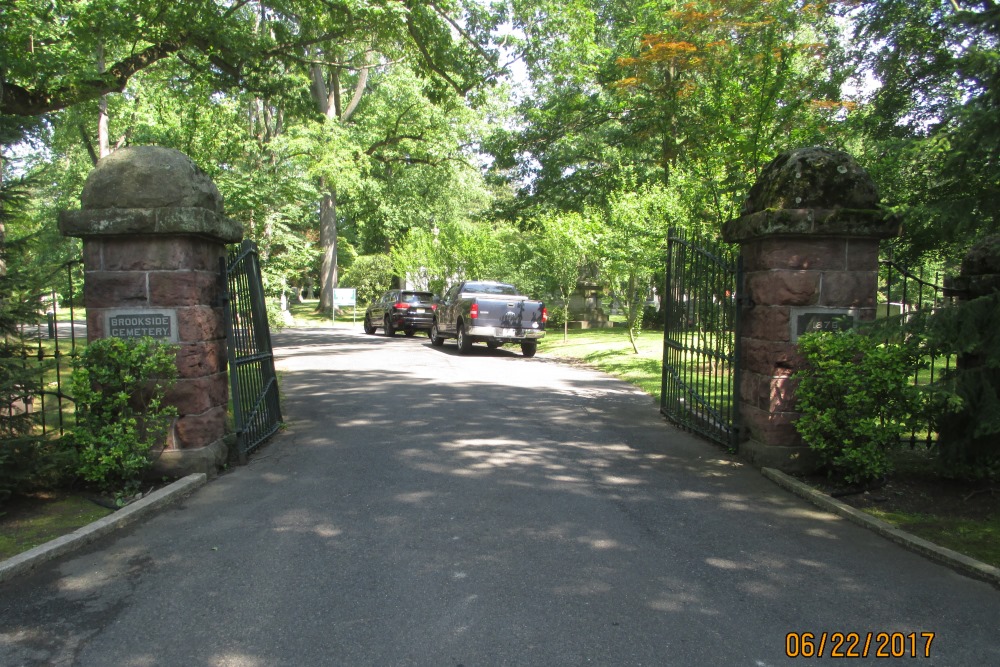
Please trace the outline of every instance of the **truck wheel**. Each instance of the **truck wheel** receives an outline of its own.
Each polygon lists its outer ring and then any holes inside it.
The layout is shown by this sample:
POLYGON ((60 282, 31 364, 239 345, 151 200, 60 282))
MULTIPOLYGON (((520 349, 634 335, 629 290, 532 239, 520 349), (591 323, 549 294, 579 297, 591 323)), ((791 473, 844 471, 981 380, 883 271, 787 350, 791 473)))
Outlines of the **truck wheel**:
POLYGON ((457 345, 459 354, 464 354, 470 351, 472 346, 472 341, 469 337, 465 335, 464 329, 464 325, 459 324, 457 330, 457 345))
POLYGON ((375 334, 376 328, 371 322, 370 317, 366 314, 364 321, 364 330, 366 334, 371 335, 375 334))
POLYGON ((430 340, 432 345, 436 347, 443 346, 444 340, 439 334, 436 321, 432 326, 432 327, 429 333, 430 340))
POLYGON ((384 321, 384 331, 385 335, 391 337, 395 337, 396 331, 391 322, 390 318, 387 316, 384 321))
POLYGON ((530 341, 526 340, 521 342, 521 348, 523 356, 529 358, 534 356, 537 350, 537 342, 533 340, 530 341))

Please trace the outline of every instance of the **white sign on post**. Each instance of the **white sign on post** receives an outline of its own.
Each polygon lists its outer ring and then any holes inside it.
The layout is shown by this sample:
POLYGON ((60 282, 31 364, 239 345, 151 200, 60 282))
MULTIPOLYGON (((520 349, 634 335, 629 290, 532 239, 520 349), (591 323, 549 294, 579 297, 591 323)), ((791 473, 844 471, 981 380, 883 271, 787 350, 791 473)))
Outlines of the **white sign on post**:
POLYGON ((338 288, 333 290, 333 302, 335 306, 352 306, 356 305, 356 289, 352 288, 338 288))
MULTIPOLYGON (((352 288, 335 288, 333 291, 333 308, 334 312, 332 318, 335 323, 335 312, 338 307, 343 306, 356 306, 356 289, 352 288)), ((356 308, 352 312, 352 326, 356 325, 356 308)))

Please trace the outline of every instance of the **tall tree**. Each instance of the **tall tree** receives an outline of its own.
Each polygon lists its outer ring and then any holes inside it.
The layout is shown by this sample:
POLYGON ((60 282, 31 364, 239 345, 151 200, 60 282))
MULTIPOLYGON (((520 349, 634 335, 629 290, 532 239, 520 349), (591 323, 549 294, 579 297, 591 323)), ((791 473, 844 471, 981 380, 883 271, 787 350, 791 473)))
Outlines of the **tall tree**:
POLYGON ((862 157, 882 187, 884 199, 895 205, 903 220, 903 252, 912 258, 939 253, 955 264, 969 242, 1000 229, 1000 6, 993 0, 866 0, 848 13, 856 26, 854 57, 858 70, 870 77, 862 94, 863 113, 858 116, 858 128, 863 132, 862 157))

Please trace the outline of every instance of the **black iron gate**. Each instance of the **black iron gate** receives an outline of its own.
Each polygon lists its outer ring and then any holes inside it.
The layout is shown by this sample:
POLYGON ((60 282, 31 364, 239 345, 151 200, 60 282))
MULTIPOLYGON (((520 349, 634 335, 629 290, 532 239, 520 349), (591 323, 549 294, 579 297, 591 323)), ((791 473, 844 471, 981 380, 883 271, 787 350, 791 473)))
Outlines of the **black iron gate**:
POLYGON ((245 463, 247 455, 259 446, 277 431, 282 420, 280 409, 278 384, 274 368, 273 355, 256 244, 245 239, 240 246, 230 251, 228 259, 222 258, 222 275, 225 281, 225 322, 230 385, 237 439, 236 448, 240 463, 245 463))
MULTIPOLYGON (((51 285, 40 292, 32 292, 16 309, 15 317, 22 316, 20 323, 0 335, 0 438, 8 438, 32 431, 48 437, 59 437, 75 425, 75 407, 72 397, 66 393, 74 361, 86 343, 86 325, 75 308, 76 289, 83 281, 82 263, 78 260, 73 260, 52 269, 47 281, 51 285)), ((25 294, 17 292, 15 298, 25 298, 25 294)))
POLYGON ((678 229, 669 232, 663 299, 665 321, 660 411, 672 422, 733 449, 738 446, 740 426, 737 395, 739 384, 739 301, 742 278, 742 262, 737 248, 724 243, 688 236, 678 229))

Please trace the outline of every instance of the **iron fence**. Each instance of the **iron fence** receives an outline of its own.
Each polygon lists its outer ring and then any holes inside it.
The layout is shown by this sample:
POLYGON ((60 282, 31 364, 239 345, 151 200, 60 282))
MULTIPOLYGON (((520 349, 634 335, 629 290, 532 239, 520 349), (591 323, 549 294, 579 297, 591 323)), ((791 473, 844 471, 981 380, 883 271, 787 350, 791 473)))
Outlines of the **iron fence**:
MULTIPOLYGON (((930 272, 923 268, 912 270, 891 258, 880 260, 878 296, 876 319, 896 320, 901 326, 918 321, 917 314, 926 315, 952 304, 955 298, 943 288, 943 275, 938 272, 930 272)), ((910 378, 914 386, 928 385, 940 380, 943 375, 954 368, 955 358, 951 355, 940 355, 929 352, 920 359, 910 378)), ((921 443, 928 447, 933 446, 936 439, 936 428, 930 415, 917 415, 910 433, 909 443, 912 448, 921 443)))
POLYGON ((717 241, 688 236, 683 231, 672 229, 669 233, 663 298, 664 336, 660 410, 671 422, 733 449, 738 446, 740 429, 738 403, 735 395, 739 386, 739 295, 742 278, 742 261, 737 247, 717 241))
POLYGON ((17 325, 15 331, 5 334, 0 355, 5 363, 19 369, 20 373, 4 373, 11 385, 3 387, 3 404, 0 409, 0 434, 11 436, 24 430, 26 423, 30 430, 45 436, 62 436, 74 423, 75 408, 72 397, 65 392, 74 361, 86 343, 86 324, 77 320, 74 283, 82 280, 82 266, 78 259, 59 266, 53 275, 52 285, 38 295, 38 316, 17 325), (17 382, 14 376, 32 379, 25 383, 17 382))

